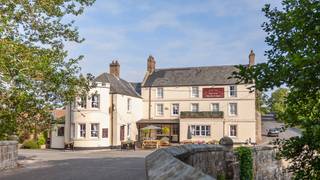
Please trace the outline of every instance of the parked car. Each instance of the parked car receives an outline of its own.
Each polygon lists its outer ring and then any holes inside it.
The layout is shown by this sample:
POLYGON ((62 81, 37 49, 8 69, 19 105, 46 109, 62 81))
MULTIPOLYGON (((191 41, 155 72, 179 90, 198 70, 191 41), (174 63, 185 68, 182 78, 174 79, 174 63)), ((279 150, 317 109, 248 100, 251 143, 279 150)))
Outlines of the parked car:
POLYGON ((269 137, 279 137, 279 135, 280 131, 275 128, 273 129, 269 129, 267 135, 269 137))
POLYGON ((286 130, 282 127, 276 127, 278 128, 273 128, 276 130, 280 132, 280 133, 285 131, 286 130))

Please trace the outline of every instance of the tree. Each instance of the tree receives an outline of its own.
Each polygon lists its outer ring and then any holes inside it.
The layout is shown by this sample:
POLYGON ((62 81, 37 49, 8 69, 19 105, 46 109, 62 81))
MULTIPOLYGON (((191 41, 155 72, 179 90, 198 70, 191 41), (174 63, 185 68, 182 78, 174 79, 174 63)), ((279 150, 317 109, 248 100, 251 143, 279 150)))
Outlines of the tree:
POLYGON ((79 74, 80 68, 78 64, 82 57, 67 59, 68 52, 64 48, 65 42, 73 42, 80 43, 84 40, 79 37, 78 30, 74 26, 74 21, 68 21, 73 15, 77 16, 83 13, 84 8, 93 4, 95 0, 0 0, 0 108, 0 140, 11 134, 15 134, 24 129, 37 130, 37 127, 48 127, 49 122, 51 116, 50 111, 58 107, 60 107, 73 100, 76 95, 89 90, 89 81, 93 78, 89 74, 87 77, 79 74))
POLYGON ((239 78, 239 81, 248 82, 254 81, 256 90, 264 91, 284 85, 289 88, 289 92, 286 101, 286 107, 282 117, 285 123, 289 126, 298 126, 302 128, 302 136, 292 138, 284 142, 280 147, 280 155, 286 159, 292 161, 289 170, 294 173, 295 179, 320 179, 320 94, 320 0, 282 0, 282 9, 273 8, 269 5, 265 5, 263 11, 268 20, 262 26, 267 35, 266 42, 271 48, 265 52, 269 61, 253 66, 238 66, 240 72, 234 73, 234 77, 239 78))
POLYGON ((275 113, 276 113, 276 117, 281 119, 281 116, 285 113, 286 107, 286 101, 285 103, 288 93, 288 89, 284 88, 279 88, 271 94, 270 103, 270 110, 275 113))
POLYGON ((256 106, 258 111, 263 115, 270 112, 269 98, 268 97, 265 93, 257 91, 256 94, 256 106))

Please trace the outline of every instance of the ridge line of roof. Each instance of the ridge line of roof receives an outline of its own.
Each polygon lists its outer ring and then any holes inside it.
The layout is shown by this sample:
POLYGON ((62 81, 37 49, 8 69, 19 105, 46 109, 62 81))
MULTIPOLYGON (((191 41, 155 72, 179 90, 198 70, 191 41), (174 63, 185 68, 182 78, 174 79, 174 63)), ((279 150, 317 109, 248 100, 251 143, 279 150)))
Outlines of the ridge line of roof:
POLYGON ((219 67, 234 67, 240 65, 246 66, 248 64, 239 64, 237 65, 225 65, 209 66, 205 66, 189 67, 185 67, 169 68, 157 68, 154 70, 178 70, 191 69, 204 68, 219 67))

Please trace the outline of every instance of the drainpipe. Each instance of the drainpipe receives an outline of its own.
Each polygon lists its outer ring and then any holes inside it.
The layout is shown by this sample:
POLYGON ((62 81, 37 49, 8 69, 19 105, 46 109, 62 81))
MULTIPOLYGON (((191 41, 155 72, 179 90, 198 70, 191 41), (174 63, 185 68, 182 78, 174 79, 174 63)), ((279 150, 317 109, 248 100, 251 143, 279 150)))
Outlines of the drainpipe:
POLYGON ((111 124, 110 122, 111 126, 110 125, 111 129, 110 127, 110 132, 111 144, 109 145, 113 146, 113 122, 114 114, 113 116, 114 110, 114 94, 111 94, 111 124))

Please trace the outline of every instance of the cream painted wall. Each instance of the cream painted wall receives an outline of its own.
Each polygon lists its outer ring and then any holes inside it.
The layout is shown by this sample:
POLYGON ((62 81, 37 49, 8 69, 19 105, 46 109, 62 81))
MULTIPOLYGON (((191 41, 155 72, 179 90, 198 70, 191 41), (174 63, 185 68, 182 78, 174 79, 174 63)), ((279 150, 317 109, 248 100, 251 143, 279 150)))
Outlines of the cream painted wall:
POLYGON ((71 114, 71 125, 72 127, 70 131, 70 106, 67 107, 66 115, 65 134, 65 142, 73 141, 76 148, 77 147, 105 147, 110 146, 110 142, 109 111, 110 103, 109 99, 110 85, 108 84, 104 84, 98 83, 96 88, 91 89, 88 94, 87 101, 87 108, 84 109, 80 107, 73 108, 71 114), (91 108, 91 100, 90 96, 95 93, 100 94, 100 99, 99 108, 91 108), (98 137, 91 137, 91 124, 94 123, 99 124, 98 131, 98 137), (80 124, 86 124, 86 137, 80 137, 80 124), (108 138, 102 138, 102 128, 108 128, 108 138))
POLYGON ((136 122, 142 118, 142 100, 143 99, 124 95, 116 94, 113 97, 115 105, 114 115, 113 132, 113 145, 116 146, 121 144, 120 137, 120 126, 125 126, 125 130, 124 135, 125 140, 136 140, 136 136, 138 135, 137 127, 136 126, 136 122), (131 99, 131 103, 132 103, 130 112, 129 110, 128 112, 128 99, 131 99), (128 133, 128 124, 130 124, 130 132, 128 136, 128 133))

